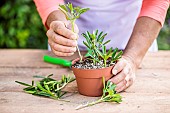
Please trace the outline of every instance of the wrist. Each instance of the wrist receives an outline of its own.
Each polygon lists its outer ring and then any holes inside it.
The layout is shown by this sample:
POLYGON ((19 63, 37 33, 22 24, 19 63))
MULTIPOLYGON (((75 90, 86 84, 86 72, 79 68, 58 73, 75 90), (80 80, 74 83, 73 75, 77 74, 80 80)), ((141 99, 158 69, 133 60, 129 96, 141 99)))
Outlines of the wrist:
POLYGON ((140 57, 141 56, 136 53, 130 50, 125 50, 123 55, 121 56, 124 58, 132 62, 137 70, 137 68, 138 68, 142 60, 142 58, 140 57))

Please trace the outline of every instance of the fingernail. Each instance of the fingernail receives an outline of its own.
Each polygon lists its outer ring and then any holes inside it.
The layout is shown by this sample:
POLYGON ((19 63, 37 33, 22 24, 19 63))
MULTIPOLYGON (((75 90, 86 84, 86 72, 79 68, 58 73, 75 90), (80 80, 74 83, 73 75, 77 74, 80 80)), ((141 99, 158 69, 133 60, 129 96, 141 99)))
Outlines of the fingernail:
POLYGON ((111 72, 115 75, 116 75, 118 71, 115 69, 111 72))

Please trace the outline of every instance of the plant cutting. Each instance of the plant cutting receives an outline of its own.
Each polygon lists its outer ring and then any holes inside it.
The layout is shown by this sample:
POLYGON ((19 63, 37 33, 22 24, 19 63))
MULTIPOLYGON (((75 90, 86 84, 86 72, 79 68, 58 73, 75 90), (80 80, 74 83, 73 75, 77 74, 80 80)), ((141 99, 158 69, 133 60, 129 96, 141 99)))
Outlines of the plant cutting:
MULTIPOLYGON (((46 77, 42 76, 32 76, 35 78, 42 78, 42 80, 36 82, 36 83, 35 85, 33 80, 31 85, 29 84, 18 81, 15 81, 15 82, 25 86, 28 86, 22 90, 26 91, 24 92, 34 95, 41 96, 50 98, 60 100, 64 100, 60 98, 62 97, 62 96, 68 92, 62 91, 62 90, 67 84, 75 80, 75 79, 69 76, 67 76, 63 75, 61 79, 62 80, 56 80, 51 78, 51 76, 54 74, 51 74, 46 77)), ((65 99, 64 101, 66 101, 65 99)))
POLYGON ((111 40, 104 41, 105 38, 107 34, 105 33, 104 35, 103 31, 99 33, 99 31, 97 30, 92 33, 88 32, 82 34, 82 35, 86 40, 87 41, 83 41, 84 45, 87 47, 88 51, 88 52, 85 58, 81 61, 77 59, 73 61, 72 69, 74 74, 76 77, 79 93, 84 95, 91 96, 101 96, 103 92, 102 93, 103 86, 102 81, 102 77, 104 76, 106 81, 112 77, 113 76, 111 72, 112 69, 115 64, 121 57, 123 53, 124 52, 120 51, 118 53, 118 48, 112 49, 111 47, 107 52, 106 47, 106 46, 110 41, 111 40))
POLYGON ((103 80, 102 78, 104 88, 103 89, 103 94, 100 99, 97 100, 89 103, 77 106, 76 109, 77 110, 87 107, 92 106, 99 103, 104 102, 114 102, 118 103, 122 102, 122 98, 120 94, 117 94, 115 90, 116 86, 116 85, 109 81, 105 84, 105 79, 103 76, 103 80))
MULTIPOLYGON (((61 10, 65 15, 67 20, 69 20, 72 26, 72 30, 75 34, 74 26, 75 28, 75 24, 76 18, 77 20, 80 16, 82 14, 89 10, 89 8, 83 8, 77 7, 73 7, 72 3, 66 3, 68 4, 60 5, 59 6, 59 10, 61 10)), ((77 49, 80 59, 81 62, 82 60, 82 56, 80 52, 79 48, 77 45, 77 49)))

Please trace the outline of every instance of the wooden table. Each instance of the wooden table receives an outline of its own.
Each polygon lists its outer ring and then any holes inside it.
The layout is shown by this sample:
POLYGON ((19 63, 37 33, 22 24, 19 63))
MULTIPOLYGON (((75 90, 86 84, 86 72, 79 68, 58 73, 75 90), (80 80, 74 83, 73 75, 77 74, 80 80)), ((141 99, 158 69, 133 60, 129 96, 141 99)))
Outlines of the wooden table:
MULTIPOLYGON (((103 103, 76 111, 75 107, 82 103, 86 103, 88 101, 92 101, 98 98, 96 97, 88 97, 80 95, 77 91, 76 81, 68 86, 67 89, 70 93, 64 98, 70 100, 70 102, 66 102, 58 101, 46 98, 35 96, 25 93, 21 90, 25 87, 13 82, 16 80, 31 83, 32 77, 34 75, 47 75, 53 73, 55 79, 59 79, 62 74, 73 74, 69 68, 64 68, 60 66, 50 64, 43 62, 43 55, 47 54, 54 56, 51 52, 44 50, 34 50, 4 49, 0 49, 0 113, 74 113, 72 112, 79 113, 95 112, 98 113, 131 113, 170 113, 170 51, 161 51, 154 53, 147 53, 141 65, 141 68, 138 70, 136 75, 137 77, 135 84, 127 90, 121 94, 123 97, 123 101, 121 104, 107 103, 103 103)), ((66 59, 70 60, 75 58, 79 55, 75 54, 75 55, 66 59)))

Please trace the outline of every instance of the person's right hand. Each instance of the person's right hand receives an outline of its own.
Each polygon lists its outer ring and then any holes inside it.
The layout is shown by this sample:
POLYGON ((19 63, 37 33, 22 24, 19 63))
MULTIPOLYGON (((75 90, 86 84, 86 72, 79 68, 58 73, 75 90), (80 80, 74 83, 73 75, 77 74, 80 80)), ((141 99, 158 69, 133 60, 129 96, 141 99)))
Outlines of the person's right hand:
POLYGON ((65 21, 52 21, 50 25, 50 29, 48 30, 46 34, 48 38, 48 42, 50 46, 53 53, 58 56, 69 56, 73 55, 76 50, 77 42, 78 35, 76 34, 77 32, 78 34, 78 28, 76 24, 75 25, 75 29, 74 27, 76 33, 73 32, 70 29, 71 24, 69 22, 65 21))

